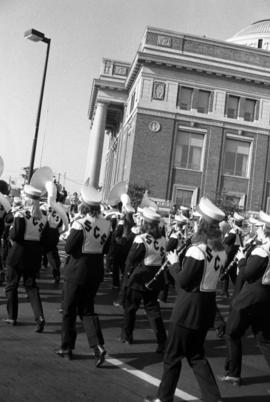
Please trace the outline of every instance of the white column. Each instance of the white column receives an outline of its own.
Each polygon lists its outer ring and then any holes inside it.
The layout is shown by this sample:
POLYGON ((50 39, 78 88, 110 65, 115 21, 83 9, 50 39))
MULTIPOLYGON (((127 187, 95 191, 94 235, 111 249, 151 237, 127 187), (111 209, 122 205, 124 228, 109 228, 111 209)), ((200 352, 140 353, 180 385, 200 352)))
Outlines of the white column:
POLYGON ((99 180, 100 170, 102 158, 104 137, 105 133, 105 129, 107 110, 107 104, 98 102, 96 108, 95 114, 90 136, 88 152, 87 163, 86 176, 90 178, 90 184, 96 187, 99 185, 99 180))

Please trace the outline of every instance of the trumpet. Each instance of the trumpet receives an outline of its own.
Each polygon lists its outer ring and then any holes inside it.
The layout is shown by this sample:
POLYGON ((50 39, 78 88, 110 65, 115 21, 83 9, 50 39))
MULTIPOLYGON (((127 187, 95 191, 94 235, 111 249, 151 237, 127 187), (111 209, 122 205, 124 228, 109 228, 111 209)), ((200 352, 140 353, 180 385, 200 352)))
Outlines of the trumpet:
MULTIPOLYGON (((170 264, 168 260, 165 260, 165 261, 161 266, 154 276, 150 281, 146 282, 144 286, 146 287, 146 289, 151 291, 154 290, 155 286, 155 284, 158 280, 160 276, 161 276, 163 272, 166 272, 169 267, 170 264)), ((191 242, 191 237, 190 237, 185 240, 185 241, 176 251, 176 252, 178 256, 178 261, 181 263, 188 247, 190 246, 191 242)))
MULTIPOLYGON (((234 257, 234 258, 229 265, 228 265, 220 276, 220 280, 222 281, 226 279, 232 269, 238 264, 238 260, 237 257, 234 257)), ((251 250, 256 244, 257 233, 252 238, 251 237, 243 248, 243 252, 245 253, 249 253, 251 250)))

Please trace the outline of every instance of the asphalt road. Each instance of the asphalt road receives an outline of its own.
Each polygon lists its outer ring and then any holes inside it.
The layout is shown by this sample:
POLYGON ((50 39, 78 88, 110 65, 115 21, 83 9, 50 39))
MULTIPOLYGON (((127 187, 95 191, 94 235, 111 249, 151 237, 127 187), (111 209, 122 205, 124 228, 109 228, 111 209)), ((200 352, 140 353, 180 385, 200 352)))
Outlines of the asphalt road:
MULTIPOLYGON (((0 353, 1 361, 0 402, 54 402, 58 401, 73 402, 77 401, 84 402, 136 402, 143 401, 143 397, 150 394, 155 395, 162 372, 162 357, 155 353, 156 346, 154 337, 143 309, 139 309, 134 337, 136 341, 131 345, 122 344, 118 340, 122 318, 122 310, 111 305, 117 296, 111 285, 111 277, 107 276, 99 291, 96 301, 96 310, 100 315, 108 354, 106 362, 99 370, 95 366, 92 352, 88 347, 86 336, 78 319, 78 335, 74 357, 72 361, 58 357, 55 352, 60 345, 61 331, 61 315, 59 311, 61 300, 61 284, 57 288, 53 283, 50 269, 41 272, 40 287, 46 319, 45 331, 41 335, 34 332, 35 326, 31 309, 23 288, 20 288, 20 303, 18 325, 14 327, 6 324, 2 320, 6 315, 4 288, 1 288, 0 301, 0 353)), ((225 402, 270 402, 270 395, 266 392, 270 387, 270 375, 268 367, 255 343, 253 336, 249 333, 244 342, 243 385, 238 387, 220 383, 220 390, 225 402)), ((222 375, 226 350, 224 340, 216 338, 215 330, 211 330, 208 335, 206 345, 207 355, 216 375, 222 375)), ((192 371, 185 361, 178 385, 176 401, 184 400, 195 401, 200 397, 200 392, 192 371)), ((162 304, 162 311, 167 325, 175 295, 171 293, 168 304, 162 304)), ((218 303, 225 317, 228 312, 228 301, 218 295, 218 303)))

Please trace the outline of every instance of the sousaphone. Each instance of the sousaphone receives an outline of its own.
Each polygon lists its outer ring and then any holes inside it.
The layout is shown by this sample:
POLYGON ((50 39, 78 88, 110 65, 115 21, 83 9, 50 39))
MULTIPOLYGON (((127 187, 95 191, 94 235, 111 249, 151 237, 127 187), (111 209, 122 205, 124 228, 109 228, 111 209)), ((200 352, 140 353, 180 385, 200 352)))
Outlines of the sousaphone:
POLYGON ((128 194, 127 195, 128 186, 127 182, 123 181, 121 181, 112 188, 108 196, 108 201, 107 201, 109 205, 114 206, 119 203, 122 202, 122 213, 134 213, 135 209, 132 207, 130 198, 128 194))
POLYGON ((63 224, 63 228, 62 232, 67 231, 69 225, 66 213, 60 202, 56 202, 57 190, 56 186, 53 181, 54 174, 51 168, 47 166, 40 168, 34 172, 30 181, 30 185, 40 190, 43 195, 47 193, 47 202, 50 207, 57 213, 62 220, 63 224))

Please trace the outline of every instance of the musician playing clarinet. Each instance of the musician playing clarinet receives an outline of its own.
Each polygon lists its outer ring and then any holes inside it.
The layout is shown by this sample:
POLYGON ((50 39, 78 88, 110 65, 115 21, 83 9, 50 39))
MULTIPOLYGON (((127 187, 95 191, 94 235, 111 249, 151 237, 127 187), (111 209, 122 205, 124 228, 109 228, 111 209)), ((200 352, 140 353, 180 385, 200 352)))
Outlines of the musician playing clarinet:
POLYGON ((192 240, 192 244, 186 252, 181 271, 179 267, 178 257, 175 251, 168 254, 167 258, 171 264, 170 270, 176 281, 178 292, 175 305, 171 316, 167 344, 165 352, 163 374, 156 398, 146 397, 144 402, 173 402, 174 396, 182 365, 182 359, 186 357, 198 381, 202 395, 202 400, 209 402, 221 402, 220 393, 215 378, 204 351, 204 343, 208 329, 213 325, 216 311, 216 294, 217 284, 220 272, 226 261, 226 254, 223 247, 221 233, 218 225, 224 218, 225 214, 204 196, 200 201, 199 206, 201 217, 197 231, 192 240))
POLYGON ((139 308, 142 299, 151 326, 156 336, 158 347, 157 345, 156 353, 164 353, 166 338, 166 333, 158 301, 158 295, 164 284, 163 276, 161 275, 154 289, 148 290, 145 284, 151 280, 159 269, 164 261, 166 252, 166 239, 162 234, 159 226, 161 217, 160 215, 150 208, 144 207, 142 213, 143 223, 142 227, 143 233, 136 236, 127 258, 125 270, 126 295, 124 303, 124 320, 122 338, 122 342, 133 343, 133 334, 136 317, 136 312, 139 308))
POLYGON ((232 302, 232 308, 227 323, 226 336, 228 359, 225 367, 226 373, 220 380, 235 385, 240 385, 241 381, 242 357, 242 351, 241 340, 248 328, 251 327, 257 341, 259 347, 270 368, 270 322, 269 318, 270 304, 270 280, 266 281, 270 271, 269 267, 270 247, 270 216, 261 211, 260 216, 261 225, 257 227, 257 233, 258 239, 262 244, 253 249, 248 258, 244 252, 240 249, 237 254, 239 269, 239 276, 243 280, 243 285, 235 295, 232 302))

